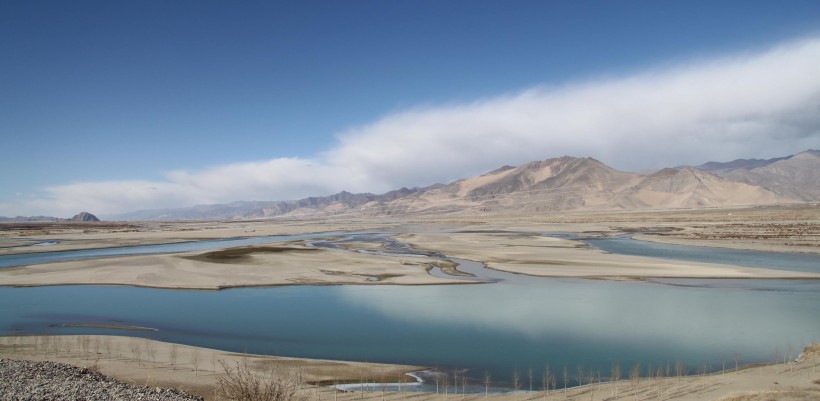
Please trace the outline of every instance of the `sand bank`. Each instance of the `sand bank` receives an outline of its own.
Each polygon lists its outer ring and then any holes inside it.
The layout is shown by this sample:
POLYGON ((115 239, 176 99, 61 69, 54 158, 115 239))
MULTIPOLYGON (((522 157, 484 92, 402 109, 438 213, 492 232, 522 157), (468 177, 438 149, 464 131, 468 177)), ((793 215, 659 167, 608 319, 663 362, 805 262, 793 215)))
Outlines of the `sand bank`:
POLYGON ((420 233, 398 235, 397 239, 420 249, 444 252, 449 256, 484 262, 490 268, 509 272, 546 277, 567 277, 605 279, 634 279, 647 277, 664 278, 751 278, 762 279, 785 278, 820 279, 820 274, 691 262, 675 261, 635 256, 610 254, 592 248, 578 241, 520 233, 487 231, 482 232, 420 233))
POLYGON ((433 258, 408 256, 398 257, 360 253, 347 250, 311 248, 296 244, 243 247, 204 252, 180 254, 132 256, 51 263, 0 269, 0 285, 17 286, 74 285, 80 284, 123 285, 178 289, 204 289, 211 290, 235 287, 293 285, 386 284, 418 285, 463 283, 459 281, 433 277, 427 273, 427 269, 441 262, 433 258))
POLYGON ((10 254, 145 245, 216 239, 281 235, 293 235, 315 233, 345 232, 365 230, 380 230, 392 225, 378 221, 346 221, 328 222, 319 220, 311 221, 235 221, 219 222, 171 222, 75 223, 71 224, 29 223, 22 230, 19 224, 0 223, 0 254, 10 254), (30 246, 32 242, 56 241, 56 244, 45 246, 30 246))
MULTIPOLYGON (((151 386, 175 387, 213 400, 217 377, 224 374, 220 361, 230 365, 246 361, 253 370, 260 372, 274 366, 282 373, 300 375, 305 383, 299 393, 307 401, 333 400, 337 401, 370 400, 398 401, 410 398, 421 401, 444 401, 452 398, 473 401, 485 400, 485 394, 452 394, 440 394, 400 392, 346 392, 333 390, 329 385, 336 383, 377 382, 410 382, 414 380, 404 374, 424 368, 412 366, 290 358, 240 354, 134 338, 111 336, 28 336, 24 337, 0 337, 0 358, 58 361, 84 367, 94 367, 103 373, 129 383, 151 386)), ((490 394, 488 398, 500 401, 551 400, 563 399, 575 401, 615 401, 668 399, 683 400, 816 400, 820 395, 820 347, 814 345, 814 351, 804 354, 797 362, 751 367, 703 376, 658 377, 589 384, 582 387, 562 390, 559 378, 558 389, 547 392, 540 391, 511 394, 490 394)), ((540 380, 534 389, 540 388, 540 380)))

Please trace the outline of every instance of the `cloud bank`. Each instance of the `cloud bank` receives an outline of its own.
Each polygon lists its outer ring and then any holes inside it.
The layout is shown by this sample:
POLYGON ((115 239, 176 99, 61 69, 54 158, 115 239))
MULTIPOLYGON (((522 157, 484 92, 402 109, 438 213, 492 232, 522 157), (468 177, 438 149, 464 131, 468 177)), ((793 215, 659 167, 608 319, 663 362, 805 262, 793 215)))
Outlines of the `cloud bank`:
POLYGON ((790 42, 762 52, 741 54, 636 73, 629 76, 576 82, 557 87, 536 87, 520 92, 458 104, 421 107, 388 115, 374 122, 339 133, 335 146, 311 158, 286 158, 218 166, 202 171, 179 171, 168 173, 162 181, 81 182, 45 188, 43 196, 25 201, 15 200, 0 206, 5 214, 46 214, 67 216, 84 209, 103 215, 135 210, 246 200, 282 200, 334 193, 343 190, 354 192, 381 192, 404 186, 428 185, 479 174, 506 164, 515 164, 565 155, 594 157, 618 169, 635 171, 675 165, 731 160, 736 158, 781 156, 820 146, 820 37, 790 42))

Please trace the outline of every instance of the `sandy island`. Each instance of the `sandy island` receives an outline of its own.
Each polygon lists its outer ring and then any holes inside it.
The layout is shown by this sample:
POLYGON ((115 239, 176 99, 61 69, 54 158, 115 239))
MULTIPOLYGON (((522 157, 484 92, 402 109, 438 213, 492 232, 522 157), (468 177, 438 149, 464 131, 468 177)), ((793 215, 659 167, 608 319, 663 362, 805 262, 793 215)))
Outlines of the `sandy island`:
POLYGON ((427 270, 433 266, 444 265, 442 261, 428 257, 414 256, 401 257, 367 254, 349 250, 313 248, 296 243, 239 247, 212 251, 180 254, 131 256, 51 263, 0 269, 0 285, 17 286, 72 285, 84 284, 107 285, 123 285, 175 289, 195 289, 212 290, 237 287, 293 285, 388 284, 420 285, 429 284, 459 284, 463 281, 438 278, 428 275, 427 270))
POLYGON ((579 241, 522 233, 491 232, 403 234, 396 238, 420 249, 439 251, 455 257, 484 262, 489 268, 515 273, 547 277, 565 277, 614 280, 648 278, 745 278, 768 279, 776 278, 803 279, 820 279, 820 274, 682 261, 675 261, 637 256, 609 254, 592 248, 579 241))

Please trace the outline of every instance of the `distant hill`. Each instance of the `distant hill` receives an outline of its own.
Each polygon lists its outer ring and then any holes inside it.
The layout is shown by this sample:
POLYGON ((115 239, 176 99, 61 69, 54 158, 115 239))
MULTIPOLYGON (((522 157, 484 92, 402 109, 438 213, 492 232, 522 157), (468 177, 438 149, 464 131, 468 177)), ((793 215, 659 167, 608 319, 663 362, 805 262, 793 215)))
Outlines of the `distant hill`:
POLYGON ((322 197, 311 197, 298 200, 286 201, 238 201, 227 204, 199 205, 188 208, 145 210, 111 216, 108 218, 115 220, 216 220, 255 219, 286 215, 306 215, 319 212, 325 213, 335 209, 341 211, 362 206, 371 202, 389 201, 404 197, 416 192, 425 190, 432 187, 407 189, 403 188, 378 195, 368 193, 356 194, 344 191, 333 195, 322 197))
POLYGON ((727 172, 739 169, 750 169, 767 166, 773 163, 791 158, 792 156, 783 157, 768 159, 739 159, 728 162, 710 162, 694 167, 695 168, 702 171, 712 172, 718 174, 722 172, 727 172))
POLYGON ((67 219, 48 216, 26 216, 6 217, 0 216, 0 222, 95 222, 101 220, 94 215, 87 212, 82 212, 72 217, 67 219))
POLYGON ((67 220, 70 220, 68 221, 83 222, 97 222, 101 220, 94 215, 87 212, 82 212, 78 214, 67 220))
POLYGON ((771 163, 764 166, 748 169, 737 169, 719 173, 726 179, 758 186, 769 189, 781 196, 788 197, 804 201, 815 201, 820 200, 820 151, 814 150, 808 150, 788 158, 771 163))
POLYGON ((0 222, 52 222, 61 221, 64 220, 59 218, 48 216, 22 216, 10 217, 0 216, 0 222))

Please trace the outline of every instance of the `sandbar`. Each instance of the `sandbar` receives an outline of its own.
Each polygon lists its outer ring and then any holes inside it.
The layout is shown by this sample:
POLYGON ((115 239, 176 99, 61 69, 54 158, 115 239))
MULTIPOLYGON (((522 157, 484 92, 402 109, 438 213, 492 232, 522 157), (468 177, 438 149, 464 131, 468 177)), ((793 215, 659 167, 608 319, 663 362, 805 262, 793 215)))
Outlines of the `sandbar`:
POLYGON ((490 268, 515 273, 546 277, 563 277, 620 280, 625 279, 656 278, 734 278, 757 279, 820 279, 820 274, 748 267, 669 260, 636 256, 610 254, 592 248, 578 241, 527 233, 489 231, 485 232, 469 231, 402 234, 395 238, 420 249, 444 252, 449 256, 483 262, 490 268))
POLYGON ((293 243, 285 245, 273 245, 230 248, 212 251, 176 254, 128 256, 41 264, 0 269, 0 285, 13 286, 88 285, 125 285, 157 288, 214 290, 237 287, 294 285, 328 285, 351 284, 369 285, 390 284, 414 285, 435 284, 458 284, 464 281, 434 277, 426 273, 431 267, 444 263, 437 259, 420 256, 401 257, 369 254, 339 249, 312 248, 293 243))

